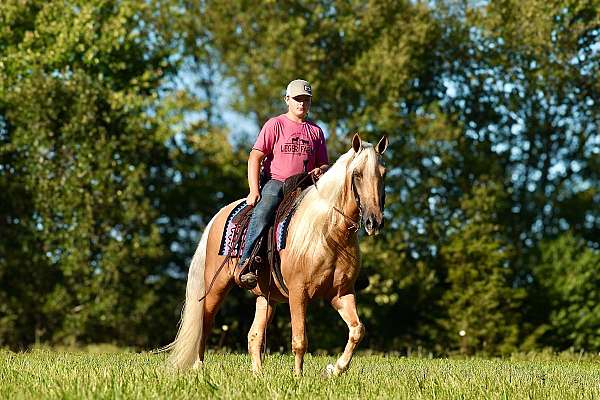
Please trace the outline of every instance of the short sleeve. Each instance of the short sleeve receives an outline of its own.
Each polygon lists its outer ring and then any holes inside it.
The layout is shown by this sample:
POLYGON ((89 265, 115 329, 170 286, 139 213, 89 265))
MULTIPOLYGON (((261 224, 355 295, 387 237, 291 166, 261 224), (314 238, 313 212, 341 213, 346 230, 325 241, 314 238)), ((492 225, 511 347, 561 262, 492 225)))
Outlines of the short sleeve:
POLYGON ((261 130, 253 147, 253 149, 257 149, 267 155, 272 154, 273 150, 276 140, 276 122, 274 118, 267 121, 263 126, 261 130))
POLYGON ((321 166, 329 163, 327 151, 325 138, 322 130, 320 128, 319 130, 319 144, 316 155, 316 166, 321 166))

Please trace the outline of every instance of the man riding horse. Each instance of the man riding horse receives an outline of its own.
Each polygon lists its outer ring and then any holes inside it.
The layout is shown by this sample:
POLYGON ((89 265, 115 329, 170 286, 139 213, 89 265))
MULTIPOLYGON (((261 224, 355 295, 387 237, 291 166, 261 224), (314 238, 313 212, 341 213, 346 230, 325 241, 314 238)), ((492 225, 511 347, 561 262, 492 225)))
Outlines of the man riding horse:
POLYGON ((203 366, 208 338, 218 309, 234 284, 249 287, 256 296, 256 312, 248 337, 248 349, 252 359, 252 371, 261 372, 266 331, 277 303, 288 303, 291 317, 291 348, 294 355, 294 373, 302 374, 304 356, 308 347, 306 317, 308 302, 319 298, 325 300, 337 311, 348 327, 347 341, 342 353, 335 362, 326 367, 327 374, 339 375, 347 370, 355 350, 366 332, 358 316, 355 294, 360 267, 359 230, 362 224, 367 235, 376 235, 383 226, 386 169, 383 164, 383 154, 389 143, 385 136, 375 145, 362 141, 358 132, 353 136, 351 147, 329 168, 324 138, 321 128, 305 119, 310 107, 311 87, 306 81, 295 80, 289 83, 285 98, 289 112, 267 121, 249 157, 249 174, 250 193, 246 200, 240 199, 222 208, 206 226, 191 262, 186 287, 186 298, 177 337, 161 350, 170 350, 169 362, 178 369, 203 366), (318 183, 305 189, 294 204, 294 211, 288 220, 285 244, 278 252, 282 285, 271 285, 271 272, 266 268, 246 276, 253 245, 273 216, 277 204, 281 201, 283 181, 286 177, 305 170, 320 178, 318 183), (246 203, 255 207, 241 264, 234 262, 237 252, 222 251, 228 224, 235 210, 246 208, 246 203), (262 161, 268 179, 259 193, 259 166, 262 161))
POLYGON ((236 270, 236 283, 245 289, 253 289, 257 283, 257 275, 249 269, 251 254, 255 244, 264 231, 273 221, 277 208, 283 197, 283 183, 289 177, 307 171, 317 178, 328 169, 328 158, 325 140, 322 129, 312 121, 307 119, 312 99, 312 88, 306 80, 296 79, 288 84, 285 96, 285 101, 288 107, 287 113, 269 119, 264 125, 250 153, 248 161, 248 181, 250 190, 245 202, 254 208, 247 231, 245 245, 236 270), (263 170, 260 175, 261 161, 263 170))

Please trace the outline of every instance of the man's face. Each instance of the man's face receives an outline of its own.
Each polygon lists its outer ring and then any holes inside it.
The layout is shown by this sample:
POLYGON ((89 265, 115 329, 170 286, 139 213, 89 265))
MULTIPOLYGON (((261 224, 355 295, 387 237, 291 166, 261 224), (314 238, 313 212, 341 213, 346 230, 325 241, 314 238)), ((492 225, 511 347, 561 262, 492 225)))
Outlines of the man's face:
POLYGON ((286 96, 286 102, 288 106, 288 110, 293 114, 299 118, 304 119, 309 112, 311 104, 311 96, 305 95, 301 95, 293 97, 286 96))

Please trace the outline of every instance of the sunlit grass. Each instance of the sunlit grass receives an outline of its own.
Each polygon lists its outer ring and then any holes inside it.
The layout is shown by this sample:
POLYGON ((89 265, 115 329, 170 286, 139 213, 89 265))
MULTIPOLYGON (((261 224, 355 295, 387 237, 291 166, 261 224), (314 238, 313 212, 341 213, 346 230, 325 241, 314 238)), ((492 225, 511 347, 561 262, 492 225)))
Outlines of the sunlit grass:
POLYGON ((499 360, 469 359, 432 359, 358 355, 347 374, 338 378, 325 378, 322 374, 323 368, 335 358, 324 356, 306 356, 304 377, 296 378, 292 374, 293 359, 291 355, 270 355, 266 357, 263 375, 256 376, 251 373, 249 357, 244 354, 208 354, 204 369, 179 373, 165 369, 165 356, 145 353, 121 352, 81 352, 37 349, 27 353, 15 353, 0 349, 0 398, 54 398, 69 399, 92 398, 195 398, 250 398, 254 399, 307 398, 327 399, 332 398, 356 399, 373 398, 439 399, 600 399, 600 365, 597 358, 583 358, 578 361, 547 357, 537 360, 535 356, 499 360))

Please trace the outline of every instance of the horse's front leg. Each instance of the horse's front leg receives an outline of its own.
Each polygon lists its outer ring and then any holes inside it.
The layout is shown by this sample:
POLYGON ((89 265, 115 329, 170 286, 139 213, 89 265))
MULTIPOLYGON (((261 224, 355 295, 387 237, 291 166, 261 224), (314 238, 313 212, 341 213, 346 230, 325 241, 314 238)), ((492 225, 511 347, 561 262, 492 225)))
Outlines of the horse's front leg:
POLYGON ((348 369, 351 360, 355 349, 358 344, 363 338, 365 333, 365 329, 363 325, 360 321, 356 309, 355 296, 353 293, 338 297, 332 299, 331 304, 338 312, 346 323, 349 329, 349 337, 343 353, 338 359, 334 365, 328 365, 326 370, 328 374, 332 374, 336 376, 340 375, 348 369))
POLYGON ((268 302, 266 298, 260 295, 256 300, 256 308, 254 321, 248 334, 248 350, 252 358, 252 371, 255 373, 260 373, 262 366, 262 354, 264 339, 266 333, 266 329, 272 318, 273 314, 274 304, 268 302))
POLYGON ((302 375, 303 363, 303 358, 308 346, 305 327, 306 310, 308 301, 306 295, 302 292, 294 292, 290 290, 289 301, 291 317, 292 333, 291 347, 292 351, 295 356, 295 361, 294 372, 296 376, 302 375))

